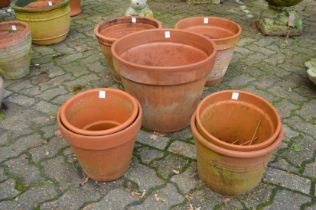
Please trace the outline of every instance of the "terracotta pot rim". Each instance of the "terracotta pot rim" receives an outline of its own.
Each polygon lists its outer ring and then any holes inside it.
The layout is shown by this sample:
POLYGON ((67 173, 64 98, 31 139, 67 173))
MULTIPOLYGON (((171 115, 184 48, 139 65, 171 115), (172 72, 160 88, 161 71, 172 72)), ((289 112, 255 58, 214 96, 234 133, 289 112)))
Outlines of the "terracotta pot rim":
POLYGON ((5 47, 13 41, 17 41, 18 39, 22 39, 28 36, 31 32, 31 31, 28 25, 24 22, 16 20, 12 21, 8 21, 0 22, 0 26, 3 25, 13 25, 22 26, 23 28, 22 32, 21 30, 20 32, 18 27, 17 29, 16 36, 12 36, 8 38, 0 39, 0 50, 3 47, 5 47))
POLYGON ((129 126, 124 129, 117 132, 101 136, 87 136, 75 133, 67 128, 63 123, 61 120, 60 115, 60 110, 58 111, 57 116, 57 123, 58 127, 62 127, 68 134, 70 134, 78 139, 79 137, 79 140, 75 140, 74 143, 63 137, 63 139, 67 141, 71 146, 87 150, 96 151, 113 148, 118 147, 124 144, 130 140, 131 139, 127 138, 123 141, 115 141, 115 142, 114 145, 103 147, 98 146, 96 149, 95 146, 86 146, 81 144, 83 143, 79 143, 85 141, 85 143, 89 142, 89 145, 105 145, 109 144, 109 141, 114 141, 114 140, 101 140, 100 138, 102 137, 111 136, 115 138, 121 139, 122 135, 126 132, 139 124, 141 128, 141 124, 143 113, 142 109, 140 104, 138 104, 139 111, 137 116, 134 120, 129 126), (85 137, 89 138, 89 140, 83 140, 80 138, 84 138, 85 137))
POLYGON ((209 149, 219 154, 230 157, 243 159, 247 159, 260 157, 272 152, 280 145, 284 136, 284 131, 283 126, 278 136, 272 144, 262 149, 253 151, 236 151, 223 148, 212 143, 205 139, 198 131, 196 125, 196 112, 192 115, 191 122, 191 129, 196 140, 209 149))
POLYGON ((60 0, 60 2, 52 6, 41 8, 27 8, 20 6, 17 5, 17 4, 19 0, 15 0, 11 5, 11 6, 14 10, 22 12, 29 13, 45 12, 57 9, 68 5, 70 1, 71 0, 60 0))
POLYGON ((137 117, 139 113, 139 102, 134 97, 127 93, 123 91, 115 89, 109 88, 94 88, 96 89, 92 89, 85 91, 81 92, 70 98, 61 106, 60 110, 60 114, 61 120, 64 126, 69 130, 80 135, 93 136, 101 136, 110 134, 118 132, 124 129, 129 126, 134 122, 137 117), (72 103, 80 98, 95 92, 97 93, 100 91, 104 91, 107 93, 111 92, 124 97, 132 103, 133 107, 133 112, 127 120, 123 123, 110 129, 109 129, 102 131, 90 131, 78 128, 74 126, 68 121, 66 116, 65 114, 66 110, 70 105, 72 103))
POLYGON ((207 139, 213 139, 223 145, 227 146, 231 148, 234 148, 239 151, 242 150, 253 151, 258 149, 256 148, 262 147, 268 143, 272 144, 275 140, 280 134, 282 127, 282 125, 280 117, 278 113, 274 107, 268 101, 261 97, 247 91, 235 90, 223 90, 225 91, 220 91, 212 94, 203 99, 198 106, 196 110, 196 123, 201 126, 200 127, 203 132, 203 133, 207 134, 207 139), (219 139, 209 132, 207 131, 203 125, 199 116, 202 111, 201 108, 205 102, 209 100, 213 97, 217 95, 219 95, 227 93, 234 93, 232 92, 237 92, 241 94, 244 94, 249 96, 254 97, 262 101, 270 107, 274 113, 274 114, 278 120, 277 126, 275 131, 271 137, 265 141, 257 144, 251 145, 234 145, 226 142, 219 139))
POLYGON ((148 71, 146 70, 162 72, 160 71, 170 72, 174 72, 180 70, 187 69, 191 69, 206 62, 214 57, 215 57, 216 53, 217 53, 216 46, 215 42, 201 35, 192 32, 176 29, 171 29, 166 28, 162 29, 153 29, 142 31, 136 32, 125 36, 115 42, 114 43, 111 50, 112 52, 113 57, 118 60, 122 63, 126 65, 139 69, 137 70, 148 71), (178 33, 184 33, 191 34, 191 36, 197 36, 210 42, 214 48, 213 52, 204 59, 200 61, 193 63, 180 66, 152 66, 142 65, 130 62, 123 59, 116 53, 115 49, 119 42, 131 37, 136 36, 139 34, 144 33, 161 32, 165 32, 168 31, 178 33))
MULTIPOLYGON (((109 24, 109 26, 126 23, 131 23, 132 19, 132 16, 123 16, 124 17, 119 17, 104 21, 96 25, 94 29, 94 32, 97 37, 103 40, 105 40, 111 43, 114 43, 118 38, 109 37, 104 35, 99 32, 99 28, 103 25, 105 24, 109 24), (120 22, 114 22, 116 21, 122 21, 120 22), (112 23, 113 21, 113 25, 112 23)), ((134 17, 138 20, 144 21, 142 20, 147 20, 150 22, 157 24, 158 27, 156 28, 162 28, 162 24, 161 21, 158 20, 153 18, 138 16, 133 16, 134 17)))
MULTIPOLYGON (((234 25, 238 28, 238 32, 231 36, 230 36, 223 38, 211 39, 215 41, 215 43, 221 41, 226 41, 238 38, 241 34, 242 33, 242 29, 240 25, 237 23, 229 19, 221 17, 213 16, 196 16, 194 17, 190 17, 182 19, 176 23, 175 28, 180 29, 179 26, 182 23, 189 20, 202 19, 206 18, 210 19, 223 21, 228 22, 234 25)), ((202 22, 201 21, 201 26, 206 26, 202 24, 202 22)))

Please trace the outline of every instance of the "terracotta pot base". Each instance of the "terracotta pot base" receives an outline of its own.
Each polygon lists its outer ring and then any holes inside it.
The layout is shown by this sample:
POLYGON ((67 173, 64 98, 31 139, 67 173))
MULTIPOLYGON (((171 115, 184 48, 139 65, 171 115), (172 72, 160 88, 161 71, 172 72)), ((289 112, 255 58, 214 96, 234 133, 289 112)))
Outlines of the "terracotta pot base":
POLYGON ((71 17, 76 16, 80 14, 81 14, 82 10, 81 12, 81 5, 80 7, 81 0, 70 0, 70 5, 71 11, 70 15, 71 17))
POLYGON ((207 80, 205 86, 209 87, 214 86, 221 83, 224 79, 224 77, 214 80, 207 80))

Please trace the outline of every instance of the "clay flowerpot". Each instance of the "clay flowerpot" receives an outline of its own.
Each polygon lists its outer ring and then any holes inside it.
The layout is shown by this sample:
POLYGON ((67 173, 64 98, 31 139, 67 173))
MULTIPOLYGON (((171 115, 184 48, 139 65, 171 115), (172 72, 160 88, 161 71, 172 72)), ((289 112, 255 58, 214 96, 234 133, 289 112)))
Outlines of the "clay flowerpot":
POLYGON ((81 12, 81 5, 80 7, 81 0, 70 0, 71 16, 76 16, 80 14, 81 12))
POLYGON ((264 99, 249 92, 237 90, 227 90, 214 93, 205 98, 199 105, 196 111, 196 122, 200 134, 210 142, 223 148, 238 151, 253 151, 263 149, 274 143, 281 131, 281 120, 275 108, 268 102, 264 99))
POLYGON ((104 89, 92 89, 78 94, 71 98, 62 105, 60 113, 61 119, 64 125, 73 132, 84 135, 105 135, 117 132, 124 129, 132 124, 135 120, 139 113, 138 106, 138 101, 133 97, 122 91, 114 89, 102 88, 104 89))
POLYGON ((283 138, 284 132, 282 128, 279 135, 272 144, 260 150, 246 152, 229 150, 216 145, 205 139, 198 131, 195 122, 195 114, 191 121, 191 129, 196 140, 197 166, 200 179, 204 182, 214 191, 227 195, 236 195, 244 193, 256 187, 260 182, 266 169, 267 165, 271 158, 272 152, 277 149, 283 138))
POLYGON ((117 40, 126 35, 139 31, 151 29, 160 28, 162 27, 161 22, 155 19, 143 17, 120 17, 115 19, 103 22, 97 25, 94 30, 96 36, 100 45, 102 51, 110 67, 110 69, 114 79, 118 82, 122 81, 121 80, 120 75, 116 71, 113 66, 112 56, 111 49, 112 44, 117 40))
POLYGON ((0 3, 0 8, 8 7, 10 4, 10 0, 1 0, 0 3))
POLYGON ((65 127, 60 118, 60 112, 57 117, 58 126, 63 137, 70 145, 86 175, 90 178, 99 181, 112 181, 117 179, 123 175, 128 169, 132 154, 136 137, 140 129, 142 120, 142 111, 140 105, 138 105, 139 112, 133 122, 127 127, 117 132, 99 136, 88 136, 75 133, 65 127))
POLYGON ((43 45, 49 45, 58 43, 64 40, 69 32, 70 24, 70 13, 69 0, 56 0, 46 1, 48 0, 36 1, 32 0, 31 2, 29 1, 18 0, 11 5, 15 11, 16 15, 16 19, 26 22, 30 26, 32 33, 32 40, 34 44, 43 45), (52 4, 48 3, 52 1, 52 4))
POLYGON ((140 102, 144 111, 143 126, 150 130, 161 132, 171 132, 179 130, 187 126, 190 122, 190 118, 200 99, 207 76, 211 69, 214 62, 216 53, 215 44, 207 38, 197 34, 180 30, 175 30, 153 29, 139 32, 128 35, 115 42, 112 48, 113 59, 115 67, 121 76, 123 85, 127 92, 136 97, 140 102))
POLYGON ((0 109, 1 111, 1 106, 4 95, 4 83, 2 78, 0 75, 0 109))
POLYGON ((197 33, 205 36, 212 40, 216 43, 217 49, 217 55, 215 63, 213 69, 210 73, 207 80, 206 85, 211 86, 215 85, 221 82, 223 79, 233 55, 234 50, 240 39, 240 35, 242 30, 240 26, 236 23, 230 20, 224 18, 216 17, 193 17, 180 20, 175 26, 176 29, 182 29, 197 33))
POLYGON ((31 55, 30 57, 31 47, 31 31, 27 24, 19 21, 9 21, 7 22, 1 22, 0 25, 0 74, 6 79, 19 79, 25 76, 29 73, 30 69, 31 55))

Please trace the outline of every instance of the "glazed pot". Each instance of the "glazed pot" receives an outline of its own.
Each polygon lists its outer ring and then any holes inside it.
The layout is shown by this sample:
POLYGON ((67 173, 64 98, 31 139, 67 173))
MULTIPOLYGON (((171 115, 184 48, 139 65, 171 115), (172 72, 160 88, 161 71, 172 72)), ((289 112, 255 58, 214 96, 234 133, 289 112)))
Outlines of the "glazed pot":
POLYGON ((197 34, 181 30, 177 30, 153 29, 139 32, 128 35, 115 42, 112 48, 114 65, 122 78, 122 83, 127 92, 136 97, 141 104, 144 112, 143 126, 150 130, 160 132, 173 132, 184 128, 189 124, 191 115, 196 108, 200 99, 205 83, 207 76, 211 69, 214 62, 216 53, 215 44, 207 38, 197 34))
POLYGON ((0 109, 1 111, 1 106, 4 95, 4 83, 2 78, 0 75, 0 109))
POLYGON ((162 27, 161 22, 155 19, 144 17, 121 17, 114 19, 100 23, 95 27, 94 31, 99 43, 104 56, 108 63, 113 77, 115 81, 120 82, 121 80, 120 76, 113 66, 111 47, 115 41, 121 38, 126 35, 139 31, 153 29, 162 27), (134 20, 137 23, 133 23, 134 20))
POLYGON ((76 16, 80 14, 81 12, 81 5, 80 7, 81 0, 70 0, 71 16, 76 16))
POLYGON ((0 8, 8 7, 10 4, 10 0, 1 0, 0 3, 0 8))
POLYGON ((229 150, 216 145, 205 139, 197 130, 195 122, 195 115, 192 116, 191 123, 191 128, 195 139, 197 159, 197 163, 198 173, 201 180, 206 183, 206 185, 216 192, 227 195, 238 195, 249 191, 256 187, 260 182, 266 169, 267 165, 271 158, 273 151, 277 149, 283 138, 284 132, 282 128, 279 135, 272 144, 260 150, 246 152, 229 150))
POLYGON ((64 40, 69 32, 70 26, 70 13, 69 0, 52 0, 52 6, 48 6, 48 1, 37 1, 29 3, 30 1, 18 0, 11 5, 15 11, 16 15, 16 19, 22 21, 26 22, 30 27, 32 32, 32 40, 34 44, 41 45, 49 45, 58 43, 64 40))
POLYGON ((86 136, 74 133, 66 128, 60 120, 60 115, 57 116, 58 126, 63 137, 70 145, 78 160, 83 170, 88 177, 97 181, 112 181, 117 179, 123 175, 128 169, 132 154, 136 137, 141 127, 142 115, 141 107, 139 105, 139 112, 134 122, 128 127, 115 133, 102 136, 86 136))
POLYGON ((213 86, 221 82, 223 79, 233 55, 234 50, 240 39, 240 35, 242 30, 240 26, 236 23, 230 20, 224 18, 216 17, 191 17, 179 21, 174 27, 178 29, 182 29, 197 33, 205 36, 212 40, 216 43, 217 51, 217 55, 215 63, 213 69, 210 73, 207 80, 206 85, 209 86, 213 86))
POLYGON ((31 55, 30 57, 31 49, 31 42, 32 40, 31 35, 31 31, 27 24, 19 21, 9 21, 7 22, 1 22, 0 25, 0 74, 6 79, 19 79, 29 74, 30 69, 31 55))
POLYGON ((281 120, 276 110, 271 104, 261 97, 245 91, 235 90, 226 90, 224 91, 216 92, 206 97, 199 105, 196 111, 196 123, 200 134, 210 142, 223 148, 236 151, 253 151, 263 149, 272 144, 279 137, 281 130, 281 120))
POLYGON ((70 130, 78 134, 84 135, 99 136, 114 133, 124 129, 132 124, 135 120, 139 113, 138 106, 138 102, 135 98, 120 90, 105 88, 100 89, 93 89, 79 93, 68 100, 61 106, 60 113, 61 119, 64 125, 70 130))

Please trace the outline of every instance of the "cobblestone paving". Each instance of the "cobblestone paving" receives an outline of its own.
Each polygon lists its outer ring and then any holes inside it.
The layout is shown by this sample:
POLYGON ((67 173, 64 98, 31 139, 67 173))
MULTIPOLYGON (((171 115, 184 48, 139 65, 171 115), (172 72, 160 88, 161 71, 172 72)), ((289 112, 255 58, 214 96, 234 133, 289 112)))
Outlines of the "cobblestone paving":
MULTIPOLYGON (((304 61, 316 56, 316 1, 306 0, 296 7, 304 13, 304 35, 294 38, 264 37, 254 28, 253 19, 248 19, 249 13, 256 18, 267 6, 263 0, 245 1, 244 6, 239 1, 225 0, 223 5, 208 5, 190 6, 180 0, 153 0, 149 2, 156 15, 168 27, 172 27, 176 21, 183 17, 201 15, 214 15, 228 17, 240 23, 244 29, 241 41, 235 53, 224 82, 219 86, 205 89, 204 96, 217 90, 230 89, 241 89, 251 91, 271 101, 278 109, 282 116, 286 134, 283 144, 274 155, 262 183, 250 193, 236 197, 220 196, 202 185, 197 176, 194 143, 189 128, 176 133, 164 135, 141 131, 139 135, 130 169, 124 177, 112 183, 96 183, 91 181, 80 187, 83 176, 77 161, 69 146, 56 131, 55 115, 58 108, 65 100, 74 94, 79 85, 85 89, 96 87, 106 87, 121 88, 111 78, 108 67, 101 53, 93 31, 94 25, 106 19, 122 15, 128 4, 128 0, 83 0, 83 14, 72 19, 71 31, 67 40, 59 44, 47 47, 33 46, 31 75, 21 80, 5 81, 6 97, 4 101, 5 107, 5 118, 0 121, 0 209, 124 209, 270 209, 316 209, 316 100, 316 89, 305 75, 304 61)), ((12 19, 12 15, 7 14, 2 9, 0 19, 12 19)))

